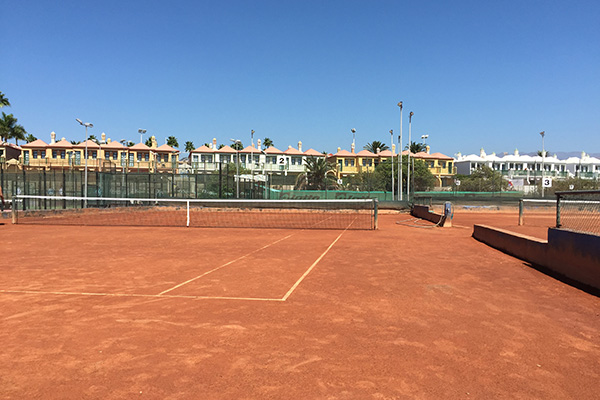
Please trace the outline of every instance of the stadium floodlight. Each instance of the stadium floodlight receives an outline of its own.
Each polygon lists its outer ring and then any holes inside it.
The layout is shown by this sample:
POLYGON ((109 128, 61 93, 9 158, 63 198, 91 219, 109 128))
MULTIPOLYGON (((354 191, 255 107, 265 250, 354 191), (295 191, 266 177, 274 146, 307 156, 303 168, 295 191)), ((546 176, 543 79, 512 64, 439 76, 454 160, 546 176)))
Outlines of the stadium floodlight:
POLYGON ((85 127, 86 134, 85 143, 85 164, 84 175, 85 173, 84 182, 84 206, 87 207, 88 185, 88 142, 88 128, 92 128, 93 124, 88 122, 84 123, 81 119, 76 118, 76 121, 81 125, 85 127))
POLYGON ((138 129, 138 133, 140 133, 140 143, 143 143, 143 140, 142 135, 146 133, 148 131, 145 129, 138 129))
MULTIPOLYGON (((240 179, 239 172, 239 150, 235 149, 236 151, 236 198, 240 199, 239 198, 239 183, 240 179)), ((241 140, 237 139, 230 139, 230 140, 234 145, 237 144, 242 144, 241 140)))
POLYGON ((403 194, 402 185, 403 187, 402 178, 402 118, 403 102, 401 101, 397 104, 400 109, 400 134, 398 137, 399 164, 398 173, 398 200, 403 201, 403 194))

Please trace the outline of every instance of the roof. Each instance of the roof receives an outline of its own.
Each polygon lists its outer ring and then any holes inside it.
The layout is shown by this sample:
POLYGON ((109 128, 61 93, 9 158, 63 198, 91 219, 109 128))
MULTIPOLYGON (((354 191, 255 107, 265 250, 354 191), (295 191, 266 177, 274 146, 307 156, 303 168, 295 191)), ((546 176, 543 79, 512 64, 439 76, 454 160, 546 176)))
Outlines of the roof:
POLYGON ((432 156, 438 159, 453 160, 453 158, 449 156, 442 154, 444 153, 437 152, 435 153, 433 153, 432 156))
POLYGON ((393 153, 388 149, 385 150, 381 151, 380 152, 376 154, 381 157, 392 157, 393 153))
POLYGON ((315 150, 311 148, 311 149, 308 150, 304 152, 305 155, 310 156, 318 156, 322 157, 326 156, 322 153, 315 150))
POLYGON ((48 145, 48 144, 40 139, 38 139, 30 143, 24 144, 20 147, 26 148, 41 147, 47 147, 48 145))
POLYGON ((151 150, 150 147, 147 146, 143 143, 138 143, 133 146, 129 147, 129 149, 134 150, 151 150))
POLYGON ((340 151, 334 154, 333 153, 333 157, 356 157, 357 155, 356 153, 352 153, 346 150, 340 150, 340 151))
POLYGON ((58 142, 53 143, 49 145, 49 147, 54 148, 72 148, 73 146, 73 144, 65 139, 63 139, 58 142))
POLYGON ((226 145, 221 148, 217 150, 216 151, 216 152, 223 153, 237 153, 237 150, 234 149, 228 145, 226 145))
POLYGON ((367 150, 362 150, 356 154, 357 156, 362 157, 377 157, 377 155, 367 150))
POLYGON ((87 148, 93 148, 95 149, 100 148, 100 145, 93 141, 88 139, 87 141, 79 143, 79 144, 73 146, 73 148, 85 148, 87 142, 87 148))
POLYGON ((247 153, 250 154, 254 153, 259 154, 260 152, 260 150, 253 146, 248 146, 239 152, 243 153, 247 153))
POLYGON ((155 151, 164 152, 170 152, 175 153, 180 151, 166 144, 163 144, 155 149, 155 151))
POLYGON ((268 148, 263 151, 267 154, 283 154, 283 152, 275 147, 273 146, 272 146, 268 148))
POLYGON ((196 152, 203 153, 211 153, 215 152, 215 150, 205 145, 203 145, 199 147, 192 151, 192 153, 196 152))
POLYGON ((290 155, 304 155, 304 153, 300 151, 299 150, 292 147, 290 147, 283 152, 284 153, 290 155))
POLYGON ((116 141, 111 141, 111 142, 106 144, 102 146, 103 148, 116 149, 124 149, 125 147, 120 142, 116 141))

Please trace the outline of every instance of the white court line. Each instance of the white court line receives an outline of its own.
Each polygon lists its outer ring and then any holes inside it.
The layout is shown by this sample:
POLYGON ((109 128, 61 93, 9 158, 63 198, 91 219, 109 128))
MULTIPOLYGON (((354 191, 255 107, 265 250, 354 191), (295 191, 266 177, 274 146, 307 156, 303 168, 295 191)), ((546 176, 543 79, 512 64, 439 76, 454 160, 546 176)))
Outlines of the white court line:
POLYGON ((163 295, 141 294, 111 293, 78 292, 47 291, 19 290, 0 290, 0 293, 27 294, 40 294, 63 295, 93 296, 110 297, 130 297, 153 298, 169 298, 176 299, 180 298, 187 299, 205 299, 228 300, 241 300, 264 301, 269 301, 280 302, 284 300, 276 298, 258 298, 236 297, 201 296, 187 295, 163 295))
POLYGON ((293 233, 283 238, 277 240, 258 249, 252 251, 246 254, 224 264, 209 271, 203 273, 197 276, 159 293, 158 295, 162 295, 183 286, 196 280, 218 270, 247 257, 253 254, 271 246, 279 242, 287 239, 293 235, 293 233))
POLYGON ((299 285, 314 268, 336 243, 347 230, 350 225, 344 230, 340 234, 329 246, 317 259, 289 290, 284 296, 281 300, 286 301, 299 285))

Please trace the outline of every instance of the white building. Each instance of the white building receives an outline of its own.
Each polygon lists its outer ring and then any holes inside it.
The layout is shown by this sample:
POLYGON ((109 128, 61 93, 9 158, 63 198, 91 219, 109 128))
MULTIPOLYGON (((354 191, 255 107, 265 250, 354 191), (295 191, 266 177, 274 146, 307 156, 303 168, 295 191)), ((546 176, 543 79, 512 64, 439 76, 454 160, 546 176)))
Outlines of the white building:
POLYGON ((522 180, 522 185, 534 184, 544 176, 558 179, 570 177, 578 177, 586 179, 600 179, 600 159, 588 155, 582 152, 581 157, 571 157, 565 160, 558 159, 555 155, 543 157, 539 156, 520 155, 517 149, 513 154, 507 154, 499 157, 494 153, 488 156, 482 148, 479 155, 472 154, 464 156, 459 153, 456 157, 455 162, 458 174, 469 175, 474 171, 484 165, 496 171, 500 171, 505 178, 518 183, 522 180))

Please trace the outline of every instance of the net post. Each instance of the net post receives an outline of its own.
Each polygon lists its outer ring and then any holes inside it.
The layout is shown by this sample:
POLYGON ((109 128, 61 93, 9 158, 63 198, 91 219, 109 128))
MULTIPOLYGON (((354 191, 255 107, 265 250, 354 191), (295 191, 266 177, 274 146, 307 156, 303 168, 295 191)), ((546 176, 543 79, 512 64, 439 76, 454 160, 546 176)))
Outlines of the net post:
POLYGON ((17 224, 18 220, 17 219, 17 208, 18 200, 17 202, 18 196, 19 195, 17 195, 13 197, 11 206, 12 220, 12 224, 17 224))
POLYGON ((378 228, 378 200, 379 199, 375 198, 373 200, 373 210, 374 226, 374 230, 377 230, 378 228))
POLYGON ((524 203, 523 199, 519 199, 519 213, 518 226, 522 226, 523 224, 523 215, 524 203))
POLYGON ((556 219, 556 228, 560 228, 561 226, 561 204, 560 199, 561 201, 561 197, 560 193, 556 193, 557 198, 556 219))
POLYGON ((190 225, 190 203, 189 199, 186 203, 187 207, 187 220, 186 227, 189 227, 190 225))

